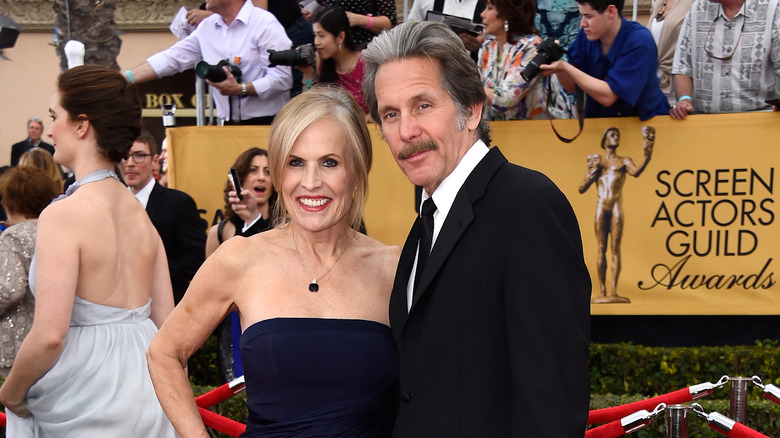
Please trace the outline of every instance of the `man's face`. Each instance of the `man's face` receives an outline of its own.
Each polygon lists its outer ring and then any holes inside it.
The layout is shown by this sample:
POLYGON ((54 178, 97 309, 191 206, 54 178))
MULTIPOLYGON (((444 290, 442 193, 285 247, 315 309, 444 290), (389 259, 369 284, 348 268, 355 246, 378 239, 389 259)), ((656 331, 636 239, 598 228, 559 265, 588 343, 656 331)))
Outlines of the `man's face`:
POLYGON ((611 5, 601 14, 587 3, 582 4, 578 4, 578 8, 581 15, 580 25, 589 41, 595 41, 600 39, 606 34, 610 27, 611 21, 610 19, 613 8, 616 11, 615 7, 611 5))
POLYGON ((458 127, 458 114, 453 100, 442 86, 439 71, 439 61, 426 58, 413 58, 394 61, 381 66, 377 72, 375 85, 379 116, 381 120, 383 133, 398 165, 412 183, 423 187, 430 196, 438 186, 454 169, 476 140, 475 131, 481 118, 482 104, 470 108, 470 113, 458 127))
POLYGON ((134 193, 138 192, 150 181, 153 176, 153 170, 157 165, 158 155, 150 156, 150 147, 146 143, 135 141, 131 147, 128 158, 122 160, 120 164, 120 169, 124 180, 134 193), (139 160, 142 162, 135 162, 139 160))
POLYGON ((31 121, 28 124, 28 136, 32 141, 36 142, 40 140, 42 135, 43 128, 41 122, 31 121))

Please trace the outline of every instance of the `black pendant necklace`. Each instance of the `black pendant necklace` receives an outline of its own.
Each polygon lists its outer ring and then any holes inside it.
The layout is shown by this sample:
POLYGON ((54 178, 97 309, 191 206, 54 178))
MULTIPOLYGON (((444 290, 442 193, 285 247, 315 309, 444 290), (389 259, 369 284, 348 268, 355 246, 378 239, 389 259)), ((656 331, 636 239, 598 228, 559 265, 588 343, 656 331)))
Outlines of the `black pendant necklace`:
MULTIPOLYGON (((318 292, 319 290, 319 285, 317 282, 317 278, 312 276, 303 261, 297 246, 297 242, 295 238, 294 230, 293 229, 292 235, 296 252, 298 256, 300 263, 307 275, 312 278, 312 279, 308 286, 308 290, 313 293, 318 292)), ((331 266, 324 274, 319 277, 321 279, 331 272, 336 265, 347 250, 350 242, 348 242, 344 250, 337 258, 335 262, 331 266)))

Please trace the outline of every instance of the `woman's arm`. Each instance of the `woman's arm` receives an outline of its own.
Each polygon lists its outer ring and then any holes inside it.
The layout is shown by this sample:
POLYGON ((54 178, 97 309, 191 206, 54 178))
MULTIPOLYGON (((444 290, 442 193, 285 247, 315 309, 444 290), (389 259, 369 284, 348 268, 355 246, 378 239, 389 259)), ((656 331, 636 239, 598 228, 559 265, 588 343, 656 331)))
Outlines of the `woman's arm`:
POLYGON ((154 267, 152 290, 151 291, 151 318, 159 329, 174 307, 174 302, 169 270, 164 246, 161 239, 158 239, 158 250, 154 267))
POLYGON ((33 325, 28 335, 22 343, 10 373, 0 390, 0 403, 16 414, 23 417, 30 414, 25 406, 25 400, 30 387, 40 379, 56 363, 62 350, 69 327, 78 277, 80 244, 75 234, 68 231, 75 228, 77 224, 68 223, 68 215, 63 214, 67 206, 53 204, 42 213, 39 219, 36 244, 37 276, 36 300, 33 325))
POLYGON ((200 416, 185 369, 189 358, 203 343, 228 313, 233 305, 233 292, 237 289, 236 282, 241 276, 241 270, 232 262, 241 251, 235 247, 241 246, 243 239, 231 239, 223 244, 212 256, 207 259, 193 279, 183 299, 168 317, 152 341, 147 353, 148 366, 155 390, 161 405, 181 437, 209 437, 200 416))

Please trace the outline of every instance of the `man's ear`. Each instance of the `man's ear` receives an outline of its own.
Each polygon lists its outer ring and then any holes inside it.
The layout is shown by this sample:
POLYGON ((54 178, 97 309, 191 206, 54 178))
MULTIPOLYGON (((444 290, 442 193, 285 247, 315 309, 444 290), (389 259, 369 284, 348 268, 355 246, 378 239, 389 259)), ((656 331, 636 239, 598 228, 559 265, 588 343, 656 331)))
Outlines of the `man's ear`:
POLYGON ((482 113, 484 102, 480 102, 474 104, 470 106, 470 113, 466 121, 466 125, 469 131, 475 131, 479 125, 482 118, 482 113))
POLYGON ((620 15, 615 5, 608 5, 606 10, 605 11, 608 15, 609 20, 610 19, 614 19, 621 16, 620 15))

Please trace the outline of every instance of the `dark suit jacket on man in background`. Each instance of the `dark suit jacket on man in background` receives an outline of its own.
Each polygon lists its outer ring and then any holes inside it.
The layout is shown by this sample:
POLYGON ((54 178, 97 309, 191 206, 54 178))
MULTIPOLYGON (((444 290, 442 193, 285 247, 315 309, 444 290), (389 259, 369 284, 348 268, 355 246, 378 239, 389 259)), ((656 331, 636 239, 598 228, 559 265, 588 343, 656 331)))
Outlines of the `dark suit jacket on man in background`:
MULTIPOLYGON (((12 145, 11 156, 11 166, 17 166, 20 159, 23 154, 29 150, 35 147, 32 143, 29 138, 25 140, 12 145)), ((47 151, 53 155, 55 151, 53 146, 43 141, 41 141, 37 146, 47 151)))
POLYGON ((178 303, 182 298, 188 286, 190 281, 205 259, 205 245, 207 236, 206 232, 207 224, 200 216, 195 202, 190 196, 183 192, 165 187, 155 182, 147 204, 146 209, 164 244, 168 262, 175 302, 178 303))
POLYGON ((407 284, 413 267, 421 226, 418 217, 403 248, 390 303, 390 323, 400 354, 400 407, 393 437, 473 437, 582 438, 588 412, 589 388, 588 366, 590 278, 583 259, 580 231, 573 210, 562 192, 543 174, 509 163, 497 148, 492 148, 476 167, 461 188, 433 246, 410 309, 407 313, 407 284))

